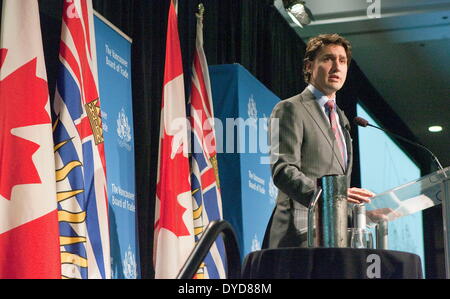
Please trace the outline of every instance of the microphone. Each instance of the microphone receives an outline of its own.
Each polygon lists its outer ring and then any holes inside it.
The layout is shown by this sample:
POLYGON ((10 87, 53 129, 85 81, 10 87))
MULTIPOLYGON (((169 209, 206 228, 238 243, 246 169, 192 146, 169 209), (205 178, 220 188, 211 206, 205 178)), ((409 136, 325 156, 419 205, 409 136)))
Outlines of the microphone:
POLYGON ((433 160, 437 165, 439 169, 443 171, 443 175, 444 174, 446 178, 447 176, 445 173, 444 169, 438 159, 428 148, 423 145, 419 143, 414 142, 399 135, 389 131, 385 129, 371 124, 365 119, 361 117, 355 117, 354 119, 354 123, 359 126, 364 127, 365 127, 369 126, 383 131, 390 135, 391 135, 401 140, 421 148, 425 150, 432 156, 433 160))

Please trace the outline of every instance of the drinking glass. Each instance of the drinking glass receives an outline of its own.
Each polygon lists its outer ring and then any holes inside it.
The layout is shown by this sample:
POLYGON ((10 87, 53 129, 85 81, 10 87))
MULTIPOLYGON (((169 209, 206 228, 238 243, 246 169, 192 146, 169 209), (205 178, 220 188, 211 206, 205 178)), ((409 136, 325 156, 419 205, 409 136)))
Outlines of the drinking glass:
POLYGON ((350 228, 348 229, 349 239, 349 246, 352 248, 363 248, 372 249, 373 247, 373 237, 371 231, 367 229, 363 228, 350 228))

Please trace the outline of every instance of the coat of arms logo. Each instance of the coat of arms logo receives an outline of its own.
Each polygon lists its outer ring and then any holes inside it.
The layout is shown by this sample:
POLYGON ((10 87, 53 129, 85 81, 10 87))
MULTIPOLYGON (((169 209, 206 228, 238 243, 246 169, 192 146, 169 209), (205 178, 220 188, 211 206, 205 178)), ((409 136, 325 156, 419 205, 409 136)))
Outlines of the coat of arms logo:
POLYGON ((125 256, 123 260, 123 267, 124 277, 127 279, 136 279, 137 277, 137 271, 136 260, 134 255, 131 249, 131 246, 129 246, 127 251, 125 252, 125 256))
POLYGON ((117 133, 119 137, 123 142, 127 143, 131 141, 131 128, 129 124, 128 118, 125 112, 124 108, 122 108, 118 115, 117 124, 117 133))

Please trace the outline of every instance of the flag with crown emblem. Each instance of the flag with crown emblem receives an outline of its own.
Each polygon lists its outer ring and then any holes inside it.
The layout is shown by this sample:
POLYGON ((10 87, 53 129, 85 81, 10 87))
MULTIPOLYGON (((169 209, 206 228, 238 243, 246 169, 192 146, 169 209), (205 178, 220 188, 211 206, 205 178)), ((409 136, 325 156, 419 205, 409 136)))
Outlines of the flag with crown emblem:
POLYGON ((175 278, 191 252, 195 244, 193 232, 193 218, 188 150, 188 139, 184 82, 180 44, 178 34, 177 16, 174 5, 171 1, 169 10, 163 92, 161 111, 160 134, 155 220, 154 249, 154 258, 155 278, 175 278))
POLYGON ((12 279, 61 278, 56 198, 55 174, 50 106, 39 15, 38 0, 3 0, 0 33, 0 239, 0 279, 7 278, 12 279))
MULTIPOLYGON (((192 77, 190 101, 191 107, 192 147, 191 172, 192 191, 194 210, 194 226, 196 241, 201 237, 210 221, 223 219, 221 195, 219 185, 218 166, 216 148, 216 138, 214 126, 214 112, 208 67, 206 58, 203 47, 203 16, 204 8, 201 4, 197 16, 197 28, 196 45, 192 70, 192 77)), ((218 238, 218 240, 214 243, 197 273, 196 278, 209 278, 213 279, 226 278, 226 271, 225 267, 226 263, 224 244, 222 238, 218 238)))
POLYGON ((54 132, 58 210, 61 248, 62 278, 111 278, 111 272, 107 193, 104 145, 98 87, 96 55, 92 0, 66 0, 64 3, 59 58, 59 71, 54 106, 54 132))

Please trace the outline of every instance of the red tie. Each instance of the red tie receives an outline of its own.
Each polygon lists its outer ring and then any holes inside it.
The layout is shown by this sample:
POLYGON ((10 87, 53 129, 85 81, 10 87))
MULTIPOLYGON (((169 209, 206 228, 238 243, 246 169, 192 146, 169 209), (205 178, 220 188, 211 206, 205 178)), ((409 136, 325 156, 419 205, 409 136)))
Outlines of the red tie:
POLYGON ((344 162, 344 166, 346 167, 347 162, 345 157, 344 150, 345 149, 343 141, 341 137, 336 119, 335 107, 335 103, 333 100, 329 100, 325 105, 329 112, 329 118, 331 126, 339 148, 341 153, 342 159, 344 162))

